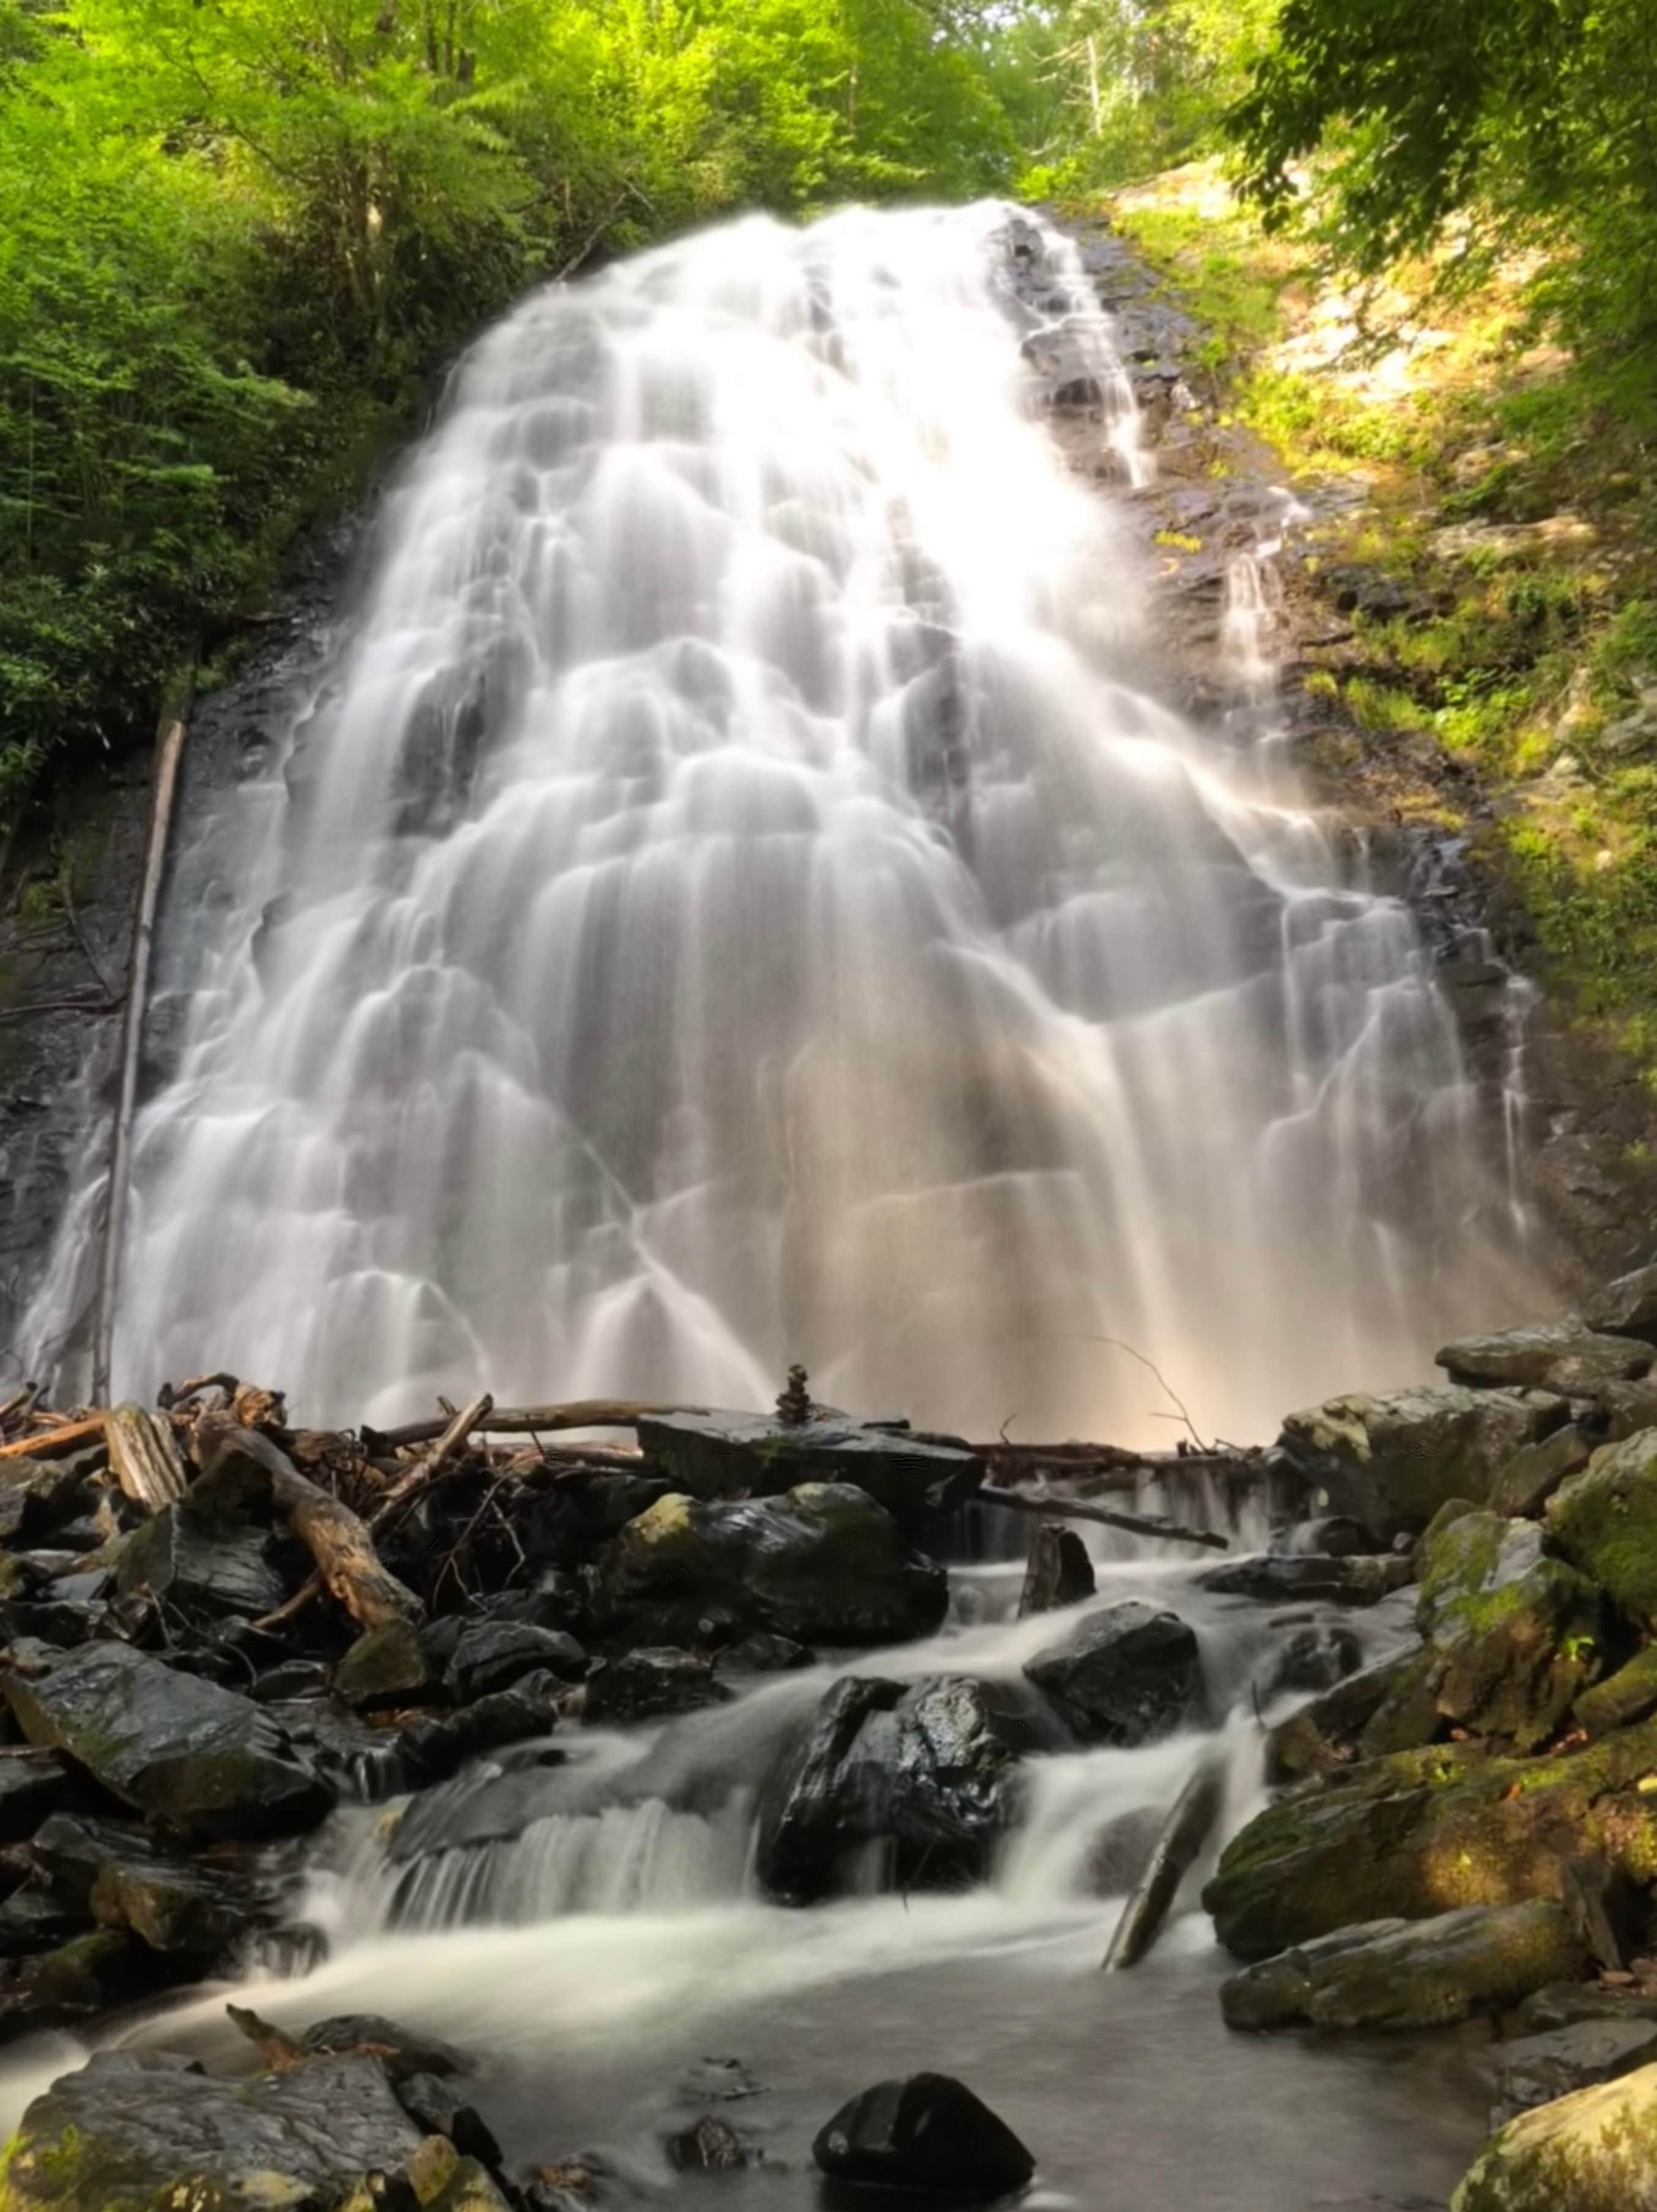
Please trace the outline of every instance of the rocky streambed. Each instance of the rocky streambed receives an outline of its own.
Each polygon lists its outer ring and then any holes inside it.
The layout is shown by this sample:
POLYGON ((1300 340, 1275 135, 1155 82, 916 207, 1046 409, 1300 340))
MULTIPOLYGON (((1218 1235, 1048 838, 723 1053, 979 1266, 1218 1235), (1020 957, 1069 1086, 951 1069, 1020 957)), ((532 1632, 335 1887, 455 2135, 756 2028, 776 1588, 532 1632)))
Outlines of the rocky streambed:
POLYGON ((7 2212, 198 2205, 527 2207, 638 2203, 707 2173, 753 2204, 797 2204, 819 2166, 852 2191, 897 2182, 959 2201, 1037 2184, 1106 2203, 1211 2202, 1220 2169, 1180 2144, 1210 2094, 1254 2145, 1235 2205, 1442 2203, 1487 2115, 1496 2128, 1454 2195, 1455 2212, 1593 2212, 1657 2198, 1657 1269, 1612 1283, 1578 1317, 1447 1346, 1441 1386, 1339 1399, 1291 1415, 1269 1452, 1139 1462, 1100 1447, 1030 1448, 1023 1460, 823 1412, 796 1376, 774 1416, 612 1407, 449 1409, 400 1433, 305 1431, 272 1395, 219 1376, 151 1410, 7 1411, 0 1470, 6 1741, 0 1744, 0 2009, 18 2118, 0 2190, 7 2212), (1132 1974, 1097 1971, 1122 1898, 1144 1924, 1132 1974), (1323 2134, 1296 2125, 1308 2083, 1322 2100, 1323 2134))

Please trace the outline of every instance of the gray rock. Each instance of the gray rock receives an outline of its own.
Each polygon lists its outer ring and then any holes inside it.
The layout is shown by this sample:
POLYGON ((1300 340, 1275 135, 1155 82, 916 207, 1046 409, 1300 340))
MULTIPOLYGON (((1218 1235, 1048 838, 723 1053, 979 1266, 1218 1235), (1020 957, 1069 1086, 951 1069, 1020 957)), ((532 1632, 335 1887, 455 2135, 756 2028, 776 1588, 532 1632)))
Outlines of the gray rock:
POLYGON ((1507 2008, 1546 1984, 1586 1967, 1587 1959, 1558 1904, 1538 1898, 1512 1905, 1467 1907, 1423 1920, 1388 1919, 1348 1927, 1246 1967, 1222 1984, 1223 2016, 1232 2027, 1264 2029, 1303 2021, 1320 2029, 1423 2027, 1507 2008))
POLYGON ((1327 1772, 1353 1755, 1368 1728, 1412 1678, 1423 1648, 1419 1644, 1353 1673, 1268 1732, 1266 1741, 1266 1780, 1275 1786, 1327 1772))
POLYGON ((137 2212, 200 2203, 234 2204, 239 2212, 290 2212, 300 2205, 336 2202, 357 2177, 369 2171, 398 2172, 419 2150, 422 2133, 397 2100, 383 2068, 371 2057, 322 2057, 286 2070, 235 2080, 209 2075, 170 2052, 102 2052, 35 2100, 24 2114, 8 2168, 9 2212, 66 2212, 69 2207, 115 2206, 137 2212))
POLYGON ((906 1528, 918 1527, 934 1513, 951 1511, 980 1486, 981 1467, 966 1447, 912 1437, 902 1425, 871 1427, 818 1411, 818 1417, 803 1425, 789 1426, 775 1418, 744 1413, 678 1414, 642 1420, 637 1432, 646 1459, 665 1471, 677 1491, 703 1501, 778 1495, 805 1484, 854 1485, 876 1498, 906 1528))
POLYGON ((1636 1379, 1651 1369, 1654 1347, 1636 1339, 1601 1333, 1571 1317, 1562 1321, 1518 1327, 1480 1337, 1460 1340, 1441 1349, 1435 1362, 1447 1370, 1454 1382, 1488 1386, 1554 1388, 1556 1375, 1567 1367, 1571 1379, 1581 1382, 1636 1379))
POLYGON ((456 2046, 410 2029, 386 2016, 370 2013, 331 2016, 309 2027, 300 2039, 303 2050, 312 2055, 368 2054, 377 2059, 395 2085, 423 2075, 445 2079, 470 2071, 470 2061, 456 2046))
POLYGON ((393 1618, 360 1635, 335 1668, 332 1686, 337 1695, 349 1704, 361 1709, 417 1702, 432 1683, 432 1675, 418 1629, 407 1619, 393 1618))
POLYGON ((920 2073, 904 2081, 883 2081, 854 2097, 824 2126, 814 2142, 813 2154, 819 2168, 836 2180, 870 2186, 948 2195, 971 2202, 986 2201, 1025 2187, 1035 2172, 1035 2158, 1011 2129, 962 2083, 948 2076, 920 2073))
POLYGON ((1272 1603, 1317 1600, 1359 1606, 1373 1606, 1413 1580, 1413 1570, 1408 1559, 1392 1554, 1326 1557, 1267 1553, 1234 1559, 1196 1576, 1197 1586, 1217 1594, 1238 1595, 1272 1603))
POLYGON ((116 1571, 118 1589, 127 1596, 147 1591, 194 1617, 245 1616, 258 1619, 280 1607, 289 1592, 269 1557, 269 1532, 252 1525, 227 1526, 219 1521, 189 1512, 184 1505, 169 1505, 141 1525, 123 1544, 116 1571))
POLYGON ((443 2135, 464 2157, 476 2160, 488 2167, 499 2167, 501 2155, 500 2147, 484 2119, 456 2088, 452 2081, 430 2072, 392 2076, 398 2100, 425 2133, 443 2135))
POLYGON ((59 1755, 52 1750, 0 1746, 0 1843, 17 1841, 31 1837, 45 1820, 69 1803, 76 1787, 70 1771, 59 1755))
POLYGON ((719 1663, 722 1669, 738 1672, 767 1673, 792 1670, 811 1664, 815 1656, 809 1648, 788 1638, 759 1632, 725 1649, 719 1656, 719 1663))
POLYGON ((1492 2127, 1499 2127, 1518 2114, 1590 2085, 1616 2078, 1657 2059, 1657 2020, 1587 2021, 1506 2043, 1496 2052, 1492 2127))
POLYGON ((313 1825, 331 1808, 333 1793, 300 1762, 267 1712, 242 1696, 182 1673, 126 1645, 101 1643, 60 1657, 37 1674, 15 1670, 5 1679, 5 1694, 18 1723, 31 1742, 63 1750, 114 1794, 162 1825, 203 1835, 230 1836, 279 1832, 313 1825))
POLYGON ((1358 1670, 1362 1662, 1362 1648, 1355 1633, 1342 1623, 1318 1622, 1296 1629, 1263 1663, 1256 1678, 1256 1692, 1262 1700, 1296 1692, 1326 1692, 1358 1670))
POLYGON ((1016 1816, 1018 1754, 1035 1741, 1029 1724, 994 1687, 962 1678, 936 1676, 913 1685, 852 1676, 838 1680, 827 1692, 762 1806, 756 1859, 760 1879, 772 1895, 805 1903, 847 1887, 872 1847, 883 1850, 890 1882, 898 1887, 964 1886, 986 1874, 996 1842, 1016 1816))
POLYGON ((586 1669, 586 1655, 574 1638, 560 1631, 544 1629, 525 1622, 489 1620, 467 1627, 458 1639, 446 1673, 446 1683, 458 1704, 469 1705, 482 1697, 511 1687, 519 1678, 533 1671, 544 1670, 576 1680, 586 1669))
POLYGON ((711 1662, 689 1652, 671 1647, 643 1649, 595 1662, 586 1684, 582 1717, 588 1725, 624 1726, 689 1712, 726 1701, 732 1693, 715 1675, 711 1662))
POLYGON ((1587 1465, 1595 1444, 1574 1422, 1555 1431, 1551 1435, 1524 1447, 1502 1466, 1491 1482, 1489 1501, 1492 1512, 1508 1516, 1539 1515, 1562 1481, 1587 1465))
POLYGON ((1291 1555, 1310 1554, 1332 1559, 1385 1553, 1392 1547, 1361 1522, 1349 1516, 1328 1516, 1296 1522, 1272 1531, 1267 1547, 1271 1553, 1291 1555))
POLYGON ((88 1913, 69 1905, 46 1888, 24 1886, 0 1905, 0 1960, 21 1958, 53 1948, 88 1931, 88 1913))
POLYGON ((1538 1394, 1447 1387, 1340 1397, 1287 1417, 1279 1444, 1290 1459, 1326 1491, 1337 1512, 1352 1515, 1385 1536, 1422 1529, 1447 1501, 1458 1496, 1482 1504, 1488 1498, 1496 1473, 1520 1449, 1563 1422, 1564 1401, 1538 1394))
POLYGON ((731 2172, 763 2162, 757 2150, 747 2143, 728 2123, 709 2114, 691 2127, 667 2136, 665 2146, 670 2163, 678 2171, 731 2172))
POLYGON ((86 1510, 94 1499, 94 1484, 82 1457, 67 1461, 20 1460, 4 1463, 0 1477, 0 1545, 21 1550, 40 1542, 86 1510))
POLYGON ((1019 1619, 1075 1604, 1096 1595, 1096 1583, 1091 1559, 1079 1534, 1053 1522, 1039 1522, 1032 1536, 1018 1609, 1019 1619))
POLYGON ((1525 1999, 1514 2013, 1514 2024, 1521 2035, 1540 2034, 1584 2021, 1639 2022, 1657 2025, 1657 1991, 1632 1985, 1613 1985, 1600 1982, 1574 1981, 1546 1984, 1525 1999))
POLYGON ((1170 1732, 1199 1707, 1202 1686, 1200 1656, 1194 1632, 1175 1614, 1135 1600, 1126 1600, 1086 1616, 1064 1641, 1038 1653, 1024 1665, 1023 1674, 1048 1697, 1080 1741, 1133 1747, 1170 1732))
POLYGON ((1583 1307, 1583 1320, 1593 1329, 1640 1340, 1657 1347, 1657 1264, 1635 1270, 1615 1279, 1589 1298, 1583 1307))
POLYGON ((905 1640, 939 1626, 948 1603, 944 1570, 908 1544, 894 1517, 865 1491, 844 1483, 801 1485, 783 1496, 707 1504, 679 1493, 670 1494, 630 1523, 600 1557, 595 1603, 616 1633, 648 1644, 690 1645, 727 1639, 731 1632, 768 1631, 803 1644, 860 1645, 905 1640))

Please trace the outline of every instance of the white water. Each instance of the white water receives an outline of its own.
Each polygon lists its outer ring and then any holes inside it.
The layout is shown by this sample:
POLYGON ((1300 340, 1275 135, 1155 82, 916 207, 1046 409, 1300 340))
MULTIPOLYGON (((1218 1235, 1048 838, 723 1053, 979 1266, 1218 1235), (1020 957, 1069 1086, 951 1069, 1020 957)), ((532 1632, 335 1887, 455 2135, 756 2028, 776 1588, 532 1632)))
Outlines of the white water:
MULTIPOLYGON (((952 1428, 1167 1442, 1169 1404, 1120 1344, 1154 1359, 1206 1433, 1268 1434, 1284 1409, 1332 1389, 1411 1378, 1457 1322, 1485 1318, 1506 1181, 1486 1172, 1478 1104, 1409 912, 1366 887, 1283 781, 1262 567, 1235 565, 1224 638, 1238 711, 1204 730, 1160 704, 1140 603, 1144 557, 1049 442, 1019 339, 1045 325, 1105 392, 1098 432, 1131 486, 1146 477, 1128 388, 1070 246, 1050 234, 1016 285, 1008 210, 841 214, 800 232, 752 218, 534 296, 479 343, 385 513, 362 607, 280 759, 199 819, 174 876, 165 995, 186 1015, 178 1071, 140 1115, 117 1337, 118 1395, 222 1365, 302 1390, 307 1418, 386 1419, 487 1387, 501 1401, 615 1394, 764 1404, 796 1358, 824 1401, 952 1428)), ((39 1366, 84 1310, 100 1185, 89 1174, 31 1322, 39 1366)))

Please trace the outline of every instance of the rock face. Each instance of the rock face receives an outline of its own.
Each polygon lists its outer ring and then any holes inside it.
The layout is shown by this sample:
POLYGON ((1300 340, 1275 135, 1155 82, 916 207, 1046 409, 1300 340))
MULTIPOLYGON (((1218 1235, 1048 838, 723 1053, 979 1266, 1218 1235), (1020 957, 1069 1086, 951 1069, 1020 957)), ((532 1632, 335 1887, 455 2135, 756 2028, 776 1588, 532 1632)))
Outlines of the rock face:
POLYGON ((1616 1279, 1585 1303, 1583 1320, 1593 1328, 1643 1340, 1657 1346, 1657 1266, 1648 1266, 1616 1279))
POLYGON ((634 1642, 704 1645, 761 1629, 803 1643, 859 1645, 906 1640, 937 1628, 948 1605, 944 1570, 907 1543, 893 1517, 865 1490, 847 1485, 816 1483, 798 1486, 783 1496, 725 1504, 702 1504, 682 1493, 671 1493, 628 1524, 600 1559, 598 1606, 613 1630, 634 1642))
POLYGON ((1252 1966, 1228 1979, 1220 1993, 1223 2016, 1234 2028, 1266 2028, 1302 2021, 1321 2029, 1424 2027, 1508 2007, 1551 1981, 1586 1972, 1587 1959, 1559 1905, 1535 1899, 1515 1905, 1467 1908, 1420 1921, 1390 1919, 1350 1926, 1252 1966))
POLYGON ((275 1833, 313 1825, 332 1804, 331 1792, 295 1759, 282 1730, 252 1702, 120 1644, 99 1644, 68 1654, 35 1675, 8 1674, 4 1686, 14 1716, 31 1742, 63 1750, 118 1796, 164 1826, 205 1836, 240 1836, 275 1833))
POLYGON ((236 2206, 239 2212, 278 2212, 317 2201, 334 2203, 356 2177, 370 2170, 396 2171, 418 2150, 422 2135, 398 2103, 379 2064, 369 2057, 329 2057, 242 2081, 208 2076, 186 2059, 162 2052, 101 2053, 34 2100, 25 2112, 6 2173, 7 2212, 89 2212, 89 2208, 120 2208, 120 2212, 169 2212, 187 2204, 236 2206))
POLYGON ((1138 1745, 1169 1732, 1199 1709, 1202 1686, 1200 1656, 1195 1633, 1176 1614, 1129 1599, 1090 1614, 1062 1641, 1037 1653, 1024 1667, 1024 1675, 1047 1695, 1079 1741, 1089 1744, 1138 1745))
POLYGON ((1501 2130, 1481 2153, 1452 2199, 1452 2212, 1641 2212, 1657 2203, 1657 2065, 1652 2065, 1526 2112, 1501 2130))
POLYGON ((1598 1450, 1583 1471, 1563 1482, 1547 1506, 1547 1529, 1553 1547, 1599 1584, 1633 1620, 1646 1624, 1657 1620, 1657 1431, 1645 1431, 1598 1450))
POLYGON ((900 1886, 951 1887, 981 1879, 1016 1808, 1018 1754, 1032 1741, 1030 1729, 993 1688, 963 1678, 934 1677, 910 1686, 874 1678, 846 1677, 827 1692, 762 1811, 756 1863, 761 1879, 772 1895, 804 1903, 835 1892, 871 1845, 889 1848, 892 1880, 900 1886))
POLYGON ((875 1427, 823 1414, 795 1426, 774 1417, 733 1412, 706 1414, 677 1413, 642 1420, 638 1427, 639 1443, 647 1460, 665 1472, 676 1491, 703 1501, 778 1495, 804 1485, 828 1483, 857 1486, 875 1498, 906 1528, 917 1528, 935 1513, 951 1510, 980 1486, 982 1468, 967 1448, 912 1437, 902 1423, 875 1427))
POLYGON ((1453 1387, 1406 1390, 1385 1395, 1346 1395, 1290 1416, 1284 1424, 1280 1446, 1305 1473, 1327 1490, 1337 1510, 1352 1515, 1384 1535, 1421 1529, 1452 1497, 1484 1503, 1498 1470, 1518 1451, 1563 1422, 1563 1401, 1493 1389, 1453 1387))
POLYGON ((1596 1853, 1640 1882, 1657 1877, 1657 1811, 1641 1784, 1657 1766, 1657 1722, 1648 1722, 1563 1757, 1538 1761, 1490 1757, 1479 1744, 1440 1746, 1368 1760, 1287 1796, 1264 1811, 1229 1843, 1204 1895, 1221 1942, 1242 1959, 1260 1959, 1357 1922, 1387 1917, 1422 1918, 1466 1905, 1511 1903, 1560 1894, 1563 1864, 1570 1856, 1596 1853))
POLYGON ((1543 1530, 1536 1524, 1477 1510, 1429 1534, 1423 1546, 1418 1623, 1428 1646, 1422 1662, 1422 1686, 1441 1720, 1484 1735, 1510 1738, 1521 1749, 1531 1749, 1556 1733, 1575 1699, 1599 1673, 1604 1635, 1603 1602, 1597 1587, 1566 1563, 1545 1555, 1543 1530))
POLYGON ((1599 1332, 1573 1319, 1512 1328, 1446 1346, 1435 1357, 1455 1382, 1484 1386, 1566 1388, 1593 1381, 1633 1380, 1645 1374, 1653 1364, 1653 1346, 1636 1339, 1599 1332))
POLYGON ((880 2188, 923 2191, 980 2203, 1024 2187, 1035 2172, 1035 2159, 1012 2130, 960 2081, 941 2075, 919 2074, 906 2080, 881 2082, 853 2099, 822 2129, 812 2148, 821 2170, 836 2180, 880 2188))

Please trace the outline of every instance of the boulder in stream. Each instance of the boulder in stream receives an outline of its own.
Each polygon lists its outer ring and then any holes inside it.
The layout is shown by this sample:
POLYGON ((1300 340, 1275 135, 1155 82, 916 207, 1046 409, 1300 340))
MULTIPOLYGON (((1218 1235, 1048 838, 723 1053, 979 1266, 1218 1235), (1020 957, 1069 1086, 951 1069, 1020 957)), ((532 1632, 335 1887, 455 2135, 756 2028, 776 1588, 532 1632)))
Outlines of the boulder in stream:
POLYGON ((776 1416, 743 1413, 674 1413, 646 1418, 638 1422, 638 1443, 647 1461, 665 1472, 677 1491, 705 1502, 781 1494, 804 1484, 854 1485, 875 1498, 907 1528, 919 1528, 937 1514, 950 1512, 980 1486, 982 1467, 967 1446, 910 1435, 905 1423, 862 1425, 817 1408, 812 1419, 791 1425, 776 1416))
POLYGON ((1421 1920, 1387 1919, 1348 1926, 1245 1968, 1223 1984, 1220 2003, 1227 2024, 1236 2028, 1268 2028, 1303 2021, 1320 2029, 1420 2028, 1505 2008, 1548 1983, 1587 1971, 1587 1959, 1563 1908, 1550 1899, 1537 1899, 1510 1905, 1465 1908, 1421 1920))
POLYGON ((1168 1733, 1196 1711, 1200 1703, 1203 1674, 1195 1632, 1174 1613, 1131 1598, 1101 1608, 1081 1620, 1064 1640, 1040 1651, 1024 1665, 1023 1673, 1047 1697, 1081 1742, 1133 1747, 1168 1733))
POLYGON ((1090 1556, 1079 1534, 1053 1521, 1038 1522, 1032 1535, 1017 1613, 1018 1618, 1062 1608, 1083 1601, 1096 1595, 1096 1577, 1090 1556))
POLYGON ((850 1675, 832 1685, 762 1806, 756 1865, 770 1893, 801 1904, 837 1891, 871 1848, 889 1851, 890 1881, 898 1887, 962 1887, 986 1874, 996 1842, 1015 1817, 1018 1754, 1033 1742, 1033 1731, 1003 1690, 964 1678, 936 1676, 912 1685, 850 1675))
POLYGON ((1484 1503, 1498 1471, 1521 1449, 1563 1423, 1568 1411, 1563 1401, 1539 1394, 1449 1386, 1408 1389, 1382 1395, 1348 1395, 1290 1415, 1284 1421, 1279 1444, 1291 1462, 1326 1492, 1336 1511, 1353 1516, 1383 1535, 1421 1529, 1452 1497, 1484 1503))
POLYGON ((16 1668, 5 1678, 5 1694, 18 1723, 31 1742, 62 1750, 113 1793, 163 1826, 207 1836, 235 1836, 280 1832, 312 1826, 331 1808, 333 1793, 294 1757, 288 1740, 266 1711, 244 1697, 179 1671, 125 1644, 102 1643, 52 1658, 27 1674, 16 1668))
POLYGON ((762 1629, 804 1644, 864 1645, 906 1640, 938 1628, 948 1605, 944 1569, 908 1544, 894 1517, 865 1490, 841 1483, 810 1483, 776 1497, 709 1504, 672 1492, 629 1522, 599 1559, 595 1602, 613 1634, 649 1644, 705 1645, 762 1629))
POLYGON ((1528 2110, 1502 2127, 1481 2152, 1452 2198, 1452 2212, 1639 2212, 1657 2203, 1657 2063, 1528 2110))
POLYGON ((709 1662, 689 1651, 668 1647, 641 1649, 596 1662, 586 1683, 582 1715, 588 1725, 615 1727, 630 1725, 691 1711, 727 1701, 733 1692, 715 1674, 709 1662))
POLYGON ((820 2169, 837 2181, 983 2202, 1023 2188, 1035 2172, 1035 2159, 1013 2131, 962 2083, 947 2075, 923 2073, 902 2080, 880 2082, 853 2098, 826 2124, 814 2142, 813 2154, 820 2169))

